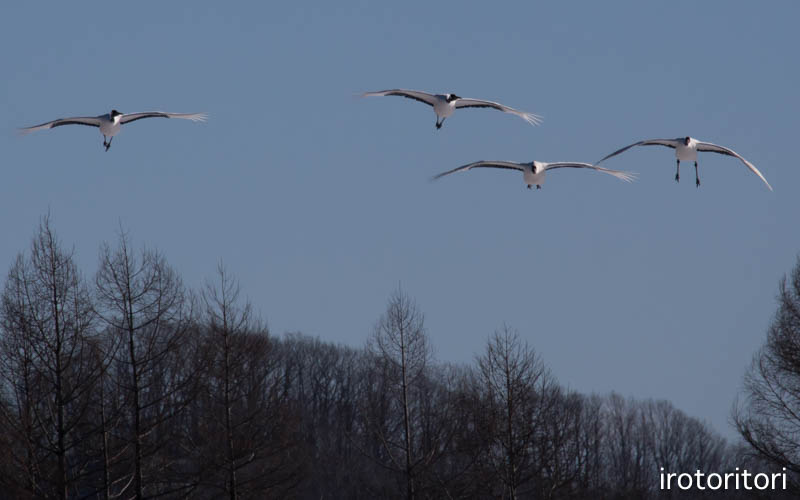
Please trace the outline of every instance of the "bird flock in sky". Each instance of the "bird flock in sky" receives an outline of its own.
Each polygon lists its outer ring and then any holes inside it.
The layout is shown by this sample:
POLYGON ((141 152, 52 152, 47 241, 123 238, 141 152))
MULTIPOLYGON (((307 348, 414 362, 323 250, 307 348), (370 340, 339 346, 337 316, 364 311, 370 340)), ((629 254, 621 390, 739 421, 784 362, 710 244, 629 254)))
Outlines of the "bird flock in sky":
MULTIPOLYGON (((434 179, 458 172, 466 171, 476 168, 490 168, 522 171, 524 181, 529 190, 535 185, 539 190, 545 179, 546 171, 561 168, 574 168, 589 169, 611 175, 626 182, 634 181, 637 174, 600 167, 600 163, 635 146, 645 146, 656 145, 668 147, 675 150, 677 165, 675 180, 680 181, 680 162, 694 162, 696 181, 696 187, 700 186, 697 157, 697 152, 711 152, 738 158, 749 170, 755 174, 772 190, 771 186, 761 172, 750 162, 734 151, 728 148, 686 136, 674 139, 652 139, 639 141, 624 147, 610 154, 593 164, 582 162, 544 162, 534 161, 523 163, 504 161, 477 161, 437 174, 434 179)), ((493 101, 461 97, 454 94, 432 94, 420 91, 401 89, 392 89, 381 91, 363 93, 361 97, 380 96, 399 96, 425 103, 433 108, 437 118, 435 125, 437 130, 441 128, 445 120, 452 115, 456 109, 467 108, 489 108, 516 115, 532 125, 539 125, 543 119, 535 114, 521 111, 493 101)), ((158 117, 186 119, 197 122, 207 121, 207 113, 169 113, 157 111, 125 114, 113 109, 110 113, 92 117, 78 117, 62 118, 34 126, 20 129, 23 134, 64 125, 81 125, 98 127, 103 137, 103 145, 108 152, 113 137, 120 132, 122 125, 141 119, 158 117)))

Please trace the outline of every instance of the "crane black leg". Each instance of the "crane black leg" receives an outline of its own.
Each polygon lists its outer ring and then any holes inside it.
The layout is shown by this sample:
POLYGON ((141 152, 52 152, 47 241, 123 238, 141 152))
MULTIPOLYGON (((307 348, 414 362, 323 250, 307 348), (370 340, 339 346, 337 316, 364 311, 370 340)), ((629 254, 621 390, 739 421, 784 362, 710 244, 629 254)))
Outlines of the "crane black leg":
POLYGON ((675 178, 676 182, 679 182, 679 174, 680 164, 680 160, 677 160, 677 169, 675 178))
POLYGON ((696 161, 694 163, 696 174, 696 187, 700 187, 700 183, 698 171, 698 165, 696 161))

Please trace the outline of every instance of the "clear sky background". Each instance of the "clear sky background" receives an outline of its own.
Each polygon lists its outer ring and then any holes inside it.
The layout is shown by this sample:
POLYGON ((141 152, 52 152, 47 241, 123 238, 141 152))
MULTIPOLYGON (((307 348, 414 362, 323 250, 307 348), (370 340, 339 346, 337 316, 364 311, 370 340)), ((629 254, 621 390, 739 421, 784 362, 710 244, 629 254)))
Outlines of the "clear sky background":
POLYGON ((797 2, 522 2, 499 5, 495 2, 252 2, 4 3, 0 11, 0 164, 0 269, 3 275, 17 253, 27 248, 39 220, 49 210, 63 243, 74 246, 79 265, 92 278, 101 241, 114 242, 121 222, 136 243, 159 248, 191 288, 200 286, 222 259, 275 332, 298 331, 360 347, 398 284, 418 301, 439 360, 470 363, 483 349, 488 334, 506 322, 535 347, 563 385, 581 391, 667 399, 732 438, 727 418, 744 373, 774 313, 778 280, 793 267, 800 246, 797 155, 800 75, 797 2), (430 182, 431 175, 478 159, 592 162, 635 140, 687 135, 728 146, 755 163, 776 190, 771 192, 737 160, 708 153, 700 155, 701 188, 695 189, 692 165, 684 165, 681 184, 674 183, 674 152, 664 147, 637 148, 609 161, 606 166, 639 172, 634 185, 585 170, 554 170, 541 191, 528 191, 516 172, 478 170, 430 182), (489 99, 545 116, 540 128, 493 110, 460 110, 437 132, 431 108, 399 97, 359 99, 359 92, 400 87, 489 99), (97 115, 114 108, 124 112, 155 110, 210 113, 206 125, 177 120, 142 120, 125 127, 105 153, 97 130, 75 125, 18 137, 14 130, 64 116, 97 115))

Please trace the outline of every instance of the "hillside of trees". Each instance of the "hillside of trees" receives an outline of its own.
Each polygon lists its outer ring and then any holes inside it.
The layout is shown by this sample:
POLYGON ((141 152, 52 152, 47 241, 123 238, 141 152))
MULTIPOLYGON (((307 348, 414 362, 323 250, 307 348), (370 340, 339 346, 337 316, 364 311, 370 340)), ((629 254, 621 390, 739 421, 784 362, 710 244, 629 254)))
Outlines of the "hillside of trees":
MULTIPOLYGON (((659 491, 659 470, 729 472, 736 467, 775 472, 787 454, 774 447, 759 451, 757 444, 771 435, 747 400, 740 401, 737 423, 746 440, 731 444, 703 422, 660 400, 635 400, 616 395, 585 395, 562 387, 536 352, 514 328, 504 325, 488 333, 485 348, 471 363, 447 364, 434 359, 421 310, 410 295, 397 289, 362 346, 344 346, 297 333, 274 335, 254 313, 235 280, 220 264, 215 280, 199 290, 189 290, 161 253, 138 247, 123 233, 114 245, 102 244, 95 274, 84 274, 45 216, 30 245, 9 265, 0 302, 0 497, 26 499, 55 498, 253 498, 354 499, 393 498, 485 498, 588 499, 705 498, 714 492, 659 491)), ((717 498, 754 498, 753 491, 717 492, 717 498)), ((783 343, 784 350, 800 354, 800 347, 783 343)), ((764 378, 750 374, 751 388, 764 378)), ((763 498, 780 498, 780 492, 765 492, 763 498)), ((793 427, 785 436, 800 442, 793 427)))

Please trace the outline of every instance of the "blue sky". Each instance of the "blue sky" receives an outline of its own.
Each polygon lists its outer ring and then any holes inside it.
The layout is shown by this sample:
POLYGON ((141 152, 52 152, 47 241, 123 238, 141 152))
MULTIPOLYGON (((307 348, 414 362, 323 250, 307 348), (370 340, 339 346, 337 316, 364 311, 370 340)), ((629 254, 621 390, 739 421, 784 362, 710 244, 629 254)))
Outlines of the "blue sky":
POLYGON ((793 149, 800 111, 797 19, 800 8, 795 2, 548 3, 406 2, 384 7, 376 2, 228 3, 5 3, 0 14, 3 179, 0 183, 0 267, 10 265, 17 252, 27 248, 39 218, 50 209, 58 232, 89 276, 95 272, 99 242, 113 241, 121 223, 137 244, 160 248, 190 286, 198 287, 222 259, 275 332, 297 331, 360 347, 399 282, 421 307, 439 360, 469 362, 482 350, 488 334, 504 322, 518 329, 566 386, 582 391, 668 399, 690 414, 707 420, 729 438, 728 415, 742 376, 773 315, 778 279, 794 265, 800 242, 797 228, 799 171, 793 149), (691 166, 686 164, 680 185, 674 182, 674 154, 666 148, 637 148, 609 161, 607 166, 639 172, 639 181, 631 185, 592 172, 565 170, 553 171, 541 191, 528 191, 515 172, 479 170, 430 182, 431 175, 479 159, 591 162, 638 139, 687 135, 729 146, 756 164, 776 190, 771 192, 737 160, 710 154, 700 155, 701 188, 695 189, 691 166), (151 110, 210 113, 208 124, 162 120, 140 121, 126 127, 106 154, 96 129, 69 126, 18 138, 14 129, 65 116, 102 114, 114 108, 124 112, 151 110), (541 128, 491 110, 461 110, 437 132, 430 107, 400 98, 358 99, 359 92, 401 87, 490 99, 545 116, 541 128))

